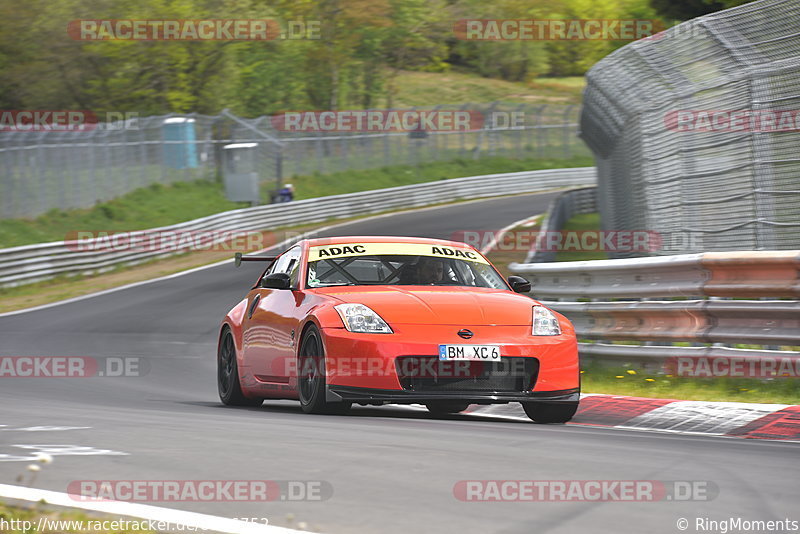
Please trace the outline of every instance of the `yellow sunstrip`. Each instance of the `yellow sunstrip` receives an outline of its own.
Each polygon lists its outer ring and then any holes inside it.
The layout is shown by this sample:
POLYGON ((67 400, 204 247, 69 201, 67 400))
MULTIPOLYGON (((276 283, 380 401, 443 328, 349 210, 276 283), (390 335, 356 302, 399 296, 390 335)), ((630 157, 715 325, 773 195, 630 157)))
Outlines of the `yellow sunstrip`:
POLYGON ((454 258, 477 263, 488 264, 487 260, 475 251, 448 246, 412 243, 347 243, 349 244, 314 246, 310 247, 308 261, 312 262, 326 259, 359 256, 406 255, 413 255, 443 258, 454 258))

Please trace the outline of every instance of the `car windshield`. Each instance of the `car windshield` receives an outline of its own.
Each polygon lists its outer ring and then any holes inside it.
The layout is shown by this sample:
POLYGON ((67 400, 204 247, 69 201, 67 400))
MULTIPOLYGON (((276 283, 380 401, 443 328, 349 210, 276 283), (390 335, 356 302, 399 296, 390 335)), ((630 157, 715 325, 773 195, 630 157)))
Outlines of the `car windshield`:
POLYGON ((420 244, 365 243, 350 245, 330 245, 309 248, 309 257, 307 286, 313 288, 344 285, 425 285, 481 287, 507 289, 507 284, 491 265, 479 254, 470 249, 420 244))

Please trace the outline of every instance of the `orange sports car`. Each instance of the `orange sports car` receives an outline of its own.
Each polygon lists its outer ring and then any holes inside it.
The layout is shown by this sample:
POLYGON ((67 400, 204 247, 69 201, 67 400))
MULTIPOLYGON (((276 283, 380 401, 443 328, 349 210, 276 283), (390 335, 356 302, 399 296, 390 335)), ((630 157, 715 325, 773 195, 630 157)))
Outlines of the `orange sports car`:
POLYGON ((224 404, 258 406, 265 399, 297 399, 306 413, 345 413, 355 403, 362 405, 423 404, 434 414, 458 413, 472 405, 520 402, 531 420, 544 423, 566 422, 575 414, 579 401, 580 383, 577 345, 573 326, 566 318, 522 294, 530 291, 530 282, 513 275, 506 281, 480 252, 464 243, 432 239, 372 236, 302 240, 277 257, 237 256, 238 261, 264 261, 270 264, 244 299, 223 318, 218 345, 218 390, 224 404))

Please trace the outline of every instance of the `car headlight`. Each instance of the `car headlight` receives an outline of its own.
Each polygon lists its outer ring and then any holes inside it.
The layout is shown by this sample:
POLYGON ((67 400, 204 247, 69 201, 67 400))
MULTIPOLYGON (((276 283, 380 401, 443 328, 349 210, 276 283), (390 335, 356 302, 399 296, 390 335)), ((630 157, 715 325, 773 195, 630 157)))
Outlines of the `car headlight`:
POLYGON ((533 318, 532 335, 546 336, 559 335, 561 334, 561 329, 557 317, 549 310, 542 306, 533 306, 533 318))
POLYGON ((389 326, 378 314, 368 307, 362 304, 352 303, 335 305, 334 307, 339 314, 347 330, 351 332, 364 333, 394 333, 389 326))

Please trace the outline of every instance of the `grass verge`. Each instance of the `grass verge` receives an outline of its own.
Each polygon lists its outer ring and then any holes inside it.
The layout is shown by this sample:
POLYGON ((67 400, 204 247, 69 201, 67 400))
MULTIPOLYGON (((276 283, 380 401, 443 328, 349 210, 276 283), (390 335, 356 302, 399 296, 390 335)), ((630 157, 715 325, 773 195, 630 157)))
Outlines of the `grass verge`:
POLYGON ((0 532, 17 532, 24 533, 59 534, 89 532, 112 532, 116 534, 154 534, 156 531, 141 527, 148 526, 148 521, 125 517, 119 517, 100 515, 90 515, 80 511, 51 509, 40 504, 30 507, 12 506, 0 502, 0 519, 13 527, 9 530, 0 529, 0 532), (119 528, 101 528, 105 526, 119 528), (40 531, 39 525, 43 527, 40 531))
MULTIPOLYGON (((591 213, 587 214, 579 214, 572 217, 568 220, 564 226, 563 231, 599 231, 600 227, 600 217, 599 213, 591 213)), ((608 259, 607 253, 600 250, 575 251, 567 250, 561 250, 556 253, 555 261, 574 261, 599 260, 608 259)))
POLYGON ((754 403, 800 404, 800 380, 792 378, 756 379, 752 378, 704 378, 676 377, 671 375, 650 373, 632 368, 602 366, 597 364, 586 366, 582 372, 582 388, 585 392, 635 396, 639 397, 707 401, 724 401, 754 403))
MULTIPOLYGON (((122 231, 141 230, 174 224, 238 208, 247 207, 247 203, 236 203, 226 200, 221 183, 207 181, 179 182, 169 186, 157 184, 137 190, 111 201, 99 204, 92 208, 66 211, 54 210, 34 219, 0 219, 0 248, 64 240, 68 232, 81 231, 122 231)), ((535 159, 486 158, 478 160, 458 160, 423 164, 418 167, 402 166, 360 171, 348 171, 331 174, 293 177, 298 199, 310 198, 474 175, 554 168, 592 166, 593 159, 582 156, 568 159, 535 159)))
POLYGON ((594 160, 587 156, 577 156, 567 159, 555 159, 532 158, 516 159, 501 157, 487 157, 476 160, 462 159, 425 163, 419 166, 405 165, 363 170, 352 170, 331 174, 318 174, 303 176, 292 176, 291 181, 297 191, 297 198, 302 199, 415 184, 471 176, 560 168, 594 166, 594 160))

